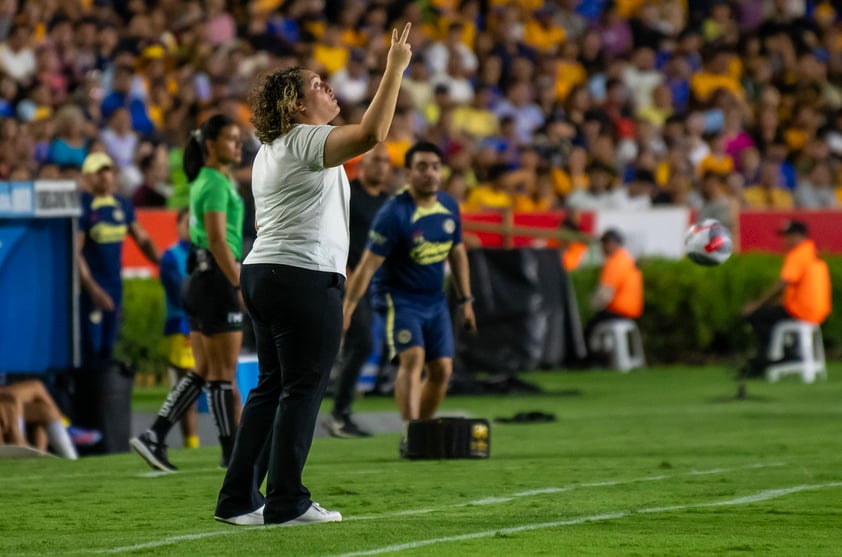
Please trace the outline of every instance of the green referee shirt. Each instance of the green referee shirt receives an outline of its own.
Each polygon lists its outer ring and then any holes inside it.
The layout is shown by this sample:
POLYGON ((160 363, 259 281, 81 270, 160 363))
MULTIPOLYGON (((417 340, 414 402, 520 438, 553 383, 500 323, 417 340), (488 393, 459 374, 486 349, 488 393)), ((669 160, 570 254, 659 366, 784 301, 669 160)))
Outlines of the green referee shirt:
POLYGON ((208 239, 204 221, 206 212, 221 212, 226 214, 226 242, 231 250, 235 259, 239 261, 242 257, 242 237, 244 214, 244 203, 233 182, 218 170, 204 166, 197 177, 190 185, 190 236, 192 243, 201 248, 209 249, 208 239))

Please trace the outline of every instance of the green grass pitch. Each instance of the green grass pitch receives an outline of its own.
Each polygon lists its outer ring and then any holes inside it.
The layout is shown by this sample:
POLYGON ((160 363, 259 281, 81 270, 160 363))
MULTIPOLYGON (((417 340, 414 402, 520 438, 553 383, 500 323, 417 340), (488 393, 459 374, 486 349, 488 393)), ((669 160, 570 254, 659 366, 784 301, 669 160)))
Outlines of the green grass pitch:
MULTIPOLYGON (((72 555, 331 556, 372 555, 435 556, 498 555, 502 556, 615 555, 651 556, 730 555, 842 556, 842 364, 830 368, 828 380, 805 386, 796 377, 774 384, 758 381, 748 383, 749 400, 730 400, 737 387, 725 368, 668 368, 632 372, 536 373, 523 378, 547 389, 541 396, 450 397, 442 410, 492 418, 532 410, 556 413, 557 422, 544 424, 493 424, 490 460, 408 462, 397 459, 398 434, 359 440, 316 439, 304 476, 316 501, 345 515, 342 523, 291 527, 233 527, 212 521, 214 500, 222 478, 217 447, 172 451, 171 457, 182 469, 176 474, 154 477, 143 462, 133 454, 88 458, 73 462, 50 459, 0 462, 0 556, 72 555)), ((392 400, 371 397, 356 403, 357 411, 393 410, 392 400)))

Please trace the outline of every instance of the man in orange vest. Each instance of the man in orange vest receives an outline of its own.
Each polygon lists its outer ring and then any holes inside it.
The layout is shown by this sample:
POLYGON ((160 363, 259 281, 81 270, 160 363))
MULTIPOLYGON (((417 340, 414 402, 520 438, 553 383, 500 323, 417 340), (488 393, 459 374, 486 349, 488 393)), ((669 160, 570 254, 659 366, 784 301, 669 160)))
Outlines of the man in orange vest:
POLYGON ((801 320, 815 324, 821 324, 831 311, 831 286, 827 264, 818 257, 815 244, 809 237, 807 225, 801 221, 794 220, 786 223, 779 231, 788 250, 785 257, 779 279, 764 296, 747 304, 743 309, 743 314, 753 329, 758 339, 758 352, 756 358, 743 370, 746 376, 762 376, 768 363, 767 355, 773 327, 781 321, 789 319, 801 320), (781 294, 784 298, 780 304, 781 294))
MULTIPOLYGON (((591 299, 591 305, 595 312, 585 328, 585 338, 588 343, 595 327, 601 322, 616 319, 637 319, 643 312, 643 283, 642 274, 631 255, 623 246, 623 238, 620 232, 615 229, 609 229, 601 235, 600 242, 605 261, 600 275, 599 284, 591 299)), ((591 357, 592 363, 598 363, 593 360, 600 355, 593 354, 591 357)))

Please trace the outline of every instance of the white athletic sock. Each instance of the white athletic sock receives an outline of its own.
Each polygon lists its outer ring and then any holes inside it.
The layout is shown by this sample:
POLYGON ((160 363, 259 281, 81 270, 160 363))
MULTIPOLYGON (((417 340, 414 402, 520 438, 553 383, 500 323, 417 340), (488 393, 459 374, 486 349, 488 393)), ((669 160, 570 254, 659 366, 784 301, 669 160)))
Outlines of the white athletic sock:
POLYGON ((48 438, 49 445, 59 456, 73 460, 78 459, 78 454, 64 426, 59 419, 48 424, 46 429, 48 438))

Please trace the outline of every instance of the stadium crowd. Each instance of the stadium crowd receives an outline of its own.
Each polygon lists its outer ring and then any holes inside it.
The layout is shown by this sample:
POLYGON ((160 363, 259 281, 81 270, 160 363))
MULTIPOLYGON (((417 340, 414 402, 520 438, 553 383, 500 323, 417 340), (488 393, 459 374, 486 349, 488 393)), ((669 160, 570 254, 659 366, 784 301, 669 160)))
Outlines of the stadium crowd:
POLYGON ((839 207, 842 147, 842 29, 837 2, 811 1, 579 0, 429 0, 425 2, 290 0, 145 0, 8 0, 0 5, 0 179, 77 178, 86 154, 107 151, 119 169, 118 188, 139 206, 185 207, 188 185, 181 169, 182 148, 194 128, 213 112, 224 112, 242 125, 245 155, 235 178, 248 201, 251 161, 258 145, 249 121, 246 97, 257 73, 298 64, 321 71, 341 100, 341 121, 357 121, 379 83, 391 28, 412 21, 413 56, 386 146, 395 171, 394 189, 406 181, 400 164, 408 147, 420 138, 434 142, 447 156, 446 188, 468 212, 510 207, 522 212, 556 209, 643 208, 660 204, 686 205, 729 223, 738 209, 839 207))

